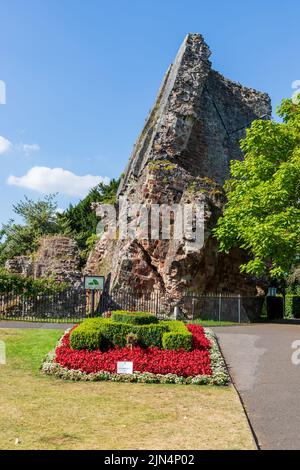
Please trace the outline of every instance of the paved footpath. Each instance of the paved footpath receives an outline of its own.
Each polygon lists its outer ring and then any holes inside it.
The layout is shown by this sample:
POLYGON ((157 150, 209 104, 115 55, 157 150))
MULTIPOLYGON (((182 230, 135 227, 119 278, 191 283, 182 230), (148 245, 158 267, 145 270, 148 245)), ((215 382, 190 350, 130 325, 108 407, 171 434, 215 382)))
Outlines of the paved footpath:
POLYGON ((291 345, 296 340, 300 340, 300 325, 258 324, 246 326, 220 327, 214 329, 234 383, 240 395, 261 449, 300 449, 300 365, 293 365, 291 357, 294 350, 291 345))
POLYGON ((36 322, 32 322, 18 321, 16 320, 12 321, 0 320, 0 329, 3 328, 21 328, 42 329, 60 329, 65 330, 71 327, 75 324, 67 323, 56 323, 36 322))

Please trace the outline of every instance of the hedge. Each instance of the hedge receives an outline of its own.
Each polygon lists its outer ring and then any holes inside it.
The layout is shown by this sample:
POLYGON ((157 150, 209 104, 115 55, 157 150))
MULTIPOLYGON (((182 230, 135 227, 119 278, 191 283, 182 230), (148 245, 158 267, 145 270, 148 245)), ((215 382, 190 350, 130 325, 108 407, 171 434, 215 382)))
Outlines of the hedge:
POLYGON ((133 312, 125 311, 119 310, 121 311, 116 311, 112 312, 112 314, 111 319, 116 322, 126 323, 139 325, 146 324, 154 324, 158 323, 158 319, 153 314, 145 312, 133 312))
POLYGON ((114 337, 117 336, 115 335, 124 337, 124 346, 126 343, 126 336, 130 333, 135 333, 138 337, 138 342, 141 346, 146 347, 162 347, 162 336, 164 332, 168 331, 168 327, 166 325, 156 324, 137 325, 133 325, 126 323, 112 321, 110 322, 106 322, 101 329, 101 332, 104 338, 102 343, 104 349, 112 345, 114 346, 119 345, 115 343, 114 337))
POLYGON ((285 300, 285 316, 288 318, 300 318, 300 296, 296 295, 286 295, 285 300))
POLYGON ((24 277, 20 275, 8 273, 0 270, 0 294, 4 294, 8 293, 13 294, 24 295, 25 297, 29 297, 37 295, 49 295, 57 292, 61 292, 68 287, 68 283, 59 283, 52 279, 34 279, 30 277, 24 277))
POLYGON ((192 348, 192 334, 187 331, 186 333, 179 332, 175 331, 171 331, 173 332, 168 332, 163 334, 162 343, 163 349, 174 350, 183 349, 186 351, 190 351, 192 348))
POLYGON ((143 325, 137 328, 140 330, 134 331, 139 337, 140 339, 140 345, 146 347, 155 347, 162 348, 162 340, 163 336, 168 330, 167 325, 157 324, 157 325, 153 324, 151 325, 143 325))
POLYGON ((105 350, 111 347, 117 346, 122 347, 126 345, 126 337, 129 333, 133 333, 137 335, 139 344, 145 347, 162 347, 162 340, 163 334, 169 330, 168 325, 160 324, 132 325, 127 323, 117 322, 110 319, 96 318, 98 319, 90 319, 86 320, 72 331, 70 337, 70 344, 73 349, 85 349, 92 350, 96 349, 105 350))
POLYGON ((111 318, 95 318, 86 320, 72 331, 70 337, 70 344, 73 349, 83 349, 92 350, 99 349, 103 351, 115 347, 126 347, 127 335, 131 332, 137 336, 138 344, 143 347, 155 347, 172 350, 181 349, 188 351, 192 349, 193 339, 192 335, 188 330, 183 322, 178 320, 160 321, 150 313, 141 312, 114 311, 111 318))
POLYGON ((189 352, 192 348, 193 340, 192 334, 188 330, 183 322, 178 320, 171 320, 169 321, 160 322, 168 326, 169 331, 163 335, 162 341, 162 345, 164 349, 183 349, 189 352))
POLYGON ((184 333, 188 333, 187 327, 186 326, 182 321, 176 320, 164 320, 159 323, 169 326, 168 327, 169 331, 179 332, 184 333))
POLYGON ((85 349, 90 351, 100 349, 102 349, 103 345, 104 339, 103 335, 101 334, 101 330, 97 329, 93 330, 86 328, 78 327, 72 331, 70 338, 70 343, 72 348, 80 350, 81 349, 85 349))

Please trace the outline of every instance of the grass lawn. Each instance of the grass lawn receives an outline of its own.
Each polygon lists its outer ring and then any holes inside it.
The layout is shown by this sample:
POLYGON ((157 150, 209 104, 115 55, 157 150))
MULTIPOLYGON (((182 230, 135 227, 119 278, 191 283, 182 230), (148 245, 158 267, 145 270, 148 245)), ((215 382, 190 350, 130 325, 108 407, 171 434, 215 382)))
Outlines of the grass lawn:
POLYGON ((190 321, 187 323, 191 323, 200 325, 206 327, 226 326, 230 326, 241 325, 240 323, 227 321, 208 320, 197 319, 197 320, 190 321))
POLYGON ((0 339, 6 342, 7 365, 0 365, 0 449, 252 449, 256 448, 240 403, 236 393, 232 387, 168 385, 101 382, 90 383, 80 382, 68 382, 42 375, 39 371, 40 362, 62 334, 62 330, 8 329, 0 329, 0 339))

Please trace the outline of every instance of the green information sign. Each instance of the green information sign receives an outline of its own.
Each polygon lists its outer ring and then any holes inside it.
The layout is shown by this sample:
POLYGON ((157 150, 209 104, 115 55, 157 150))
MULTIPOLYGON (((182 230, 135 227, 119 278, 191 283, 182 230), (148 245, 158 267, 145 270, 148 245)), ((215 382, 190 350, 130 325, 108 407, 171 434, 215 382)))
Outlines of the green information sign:
POLYGON ((87 290, 103 290, 104 288, 104 276, 85 276, 84 279, 84 289, 87 290))

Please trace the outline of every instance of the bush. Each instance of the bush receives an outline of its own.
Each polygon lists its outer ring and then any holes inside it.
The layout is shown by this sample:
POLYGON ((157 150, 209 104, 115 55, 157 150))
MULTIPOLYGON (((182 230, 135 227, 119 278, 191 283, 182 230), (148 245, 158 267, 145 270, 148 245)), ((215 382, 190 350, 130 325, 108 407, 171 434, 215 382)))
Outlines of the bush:
POLYGON ((70 337, 70 344, 73 349, 86 349, 90 350, 97 349, 104 350, 115 346, 124 347, 126 343, 126 336, 131 333, 137 335, 140 346, 147 347, 162 347, 162 337, 164 333, 168 331, 168 326, 163 324, 157 324, 135 325, 113 321, 112 319, 95 318, 86 320, 72 331, 70 337))
POLYGON ((139 339, 137 335, 133 333, 129 333, 126 337, 126 345, 129 347, 133 348, 134 346, 138 346, 138 343, 139 339))
POLYGON ((10 293, 13 294, 21 294, 27 297, 38 295, 50 295, 54 293, 63 291, 68 285, 65 283, 59 283, 51 279, 34 279, 30 277, 24 277, 20 275, 16 274, 9 273, 5 271, 1 270, 0 273, 0 294, 10 293))
POLYGON ((120 348, 124 348, 125 347, 127 343, 127 339, 130 334, 130 332, 125 339, 121 334, 118 334, 114 335, 113 339, 113 343, 115 347, 116 346, 120 348))
POLYGON ((182 349, 186 351, 190 351, 192 348, 192 334, 190 333, 186 330, 186 332, 173 331, 164 333, 162 339, 162 343, 163 349, 174 350, 182 349))
POLYGON ((89 350, 102 349, 105 347, 105 339, 101 331, 104 325, 108 321, 105 319, 94 318, 92 319, 87 319, 80 324, 71 331, 70 336, 70 344, 73 349, 85 349, 89 350))
POLYGON ((90 351, 102 348, 103 342, 103 337, 100 330, 91 330, 76 328, 71 333, 70 337, 71 347, 74 349, 85 349, 90 351))
MULTIPOLYGON (((110 347, 119 346, 121 340, 117 340, 117 345, 114 341, 114 338, 123 337, 126 345, 126 336, 132 331, 131 326, 123 323, 114 322, 113 323, 111 319, 107 319, 105 322, 101 323, 99 327, 98 327, 101 332, 102 336, 102 343, 100 349, 104 350, 110 347)), ((89 334, 89 331, 86 333, 89 334)), ((98 320, 101 321, 101 319, 98 320)))
POLYGON ((92 350, 99 349, 103 351, 115 347, 120 347, 122 348, 126 346, 126 339, 130 334, 136 335, 137 339, 138 345, 145 348, 151 347, 155 347, 174 350, 181 349, 188 351, 192 350, 193 342, 192 335, 183 322, 174 320, 168 321, 159 321, 152 315, 147 313, 139 312, 136 313, 130 312, 117 311, 112 313, 112 318, 94 318, 86 320, 72 331, 70 337, 70 344, 73 349, 83 349, 92 350), (140 324, 134 323, 129 323, 129 321, 148 321, 155 319, 158 323, 144 323, 140 324), (125 318, 127 321, 115 321, 120 318, 125 318))
POLYGON ((146 324, 157 324, 158 320, 153 314, 145 312, 140 312, 120 311, 113 311, 111 317, 113 321, 117 322, 133 324, 139 325, 146 324))
POLYGON ((167 325, 159 324, 151 324, 149 325, 142 325, 133 327, 132 331, 138 335, 139 340, 139 344, 144 347, 155 347, 162 348, 162 338, 165 333, 169 331, 167 325))
POLYGON ((185 333, 187 333, 187 328, 185 324, 181 321, 177 320, 163 320, 165 321, 161 321, 160 323, 168 326, 169 331, 175 331, 185 333))
POLYGON ((300 318, 300 296, 296 295, 287 295, 285 298, 285 316, 288 318, 300 318))
POLYGON ((161 322, 167 325, 169 329, 169 333, 164 333, 162 340, 162 344, 164 349, 183 349, 187 351, 191 350, 193 345, 193 339, 192 335, 188 330, 186 326, 182 321, 174 320, 168 321, 161 322))

